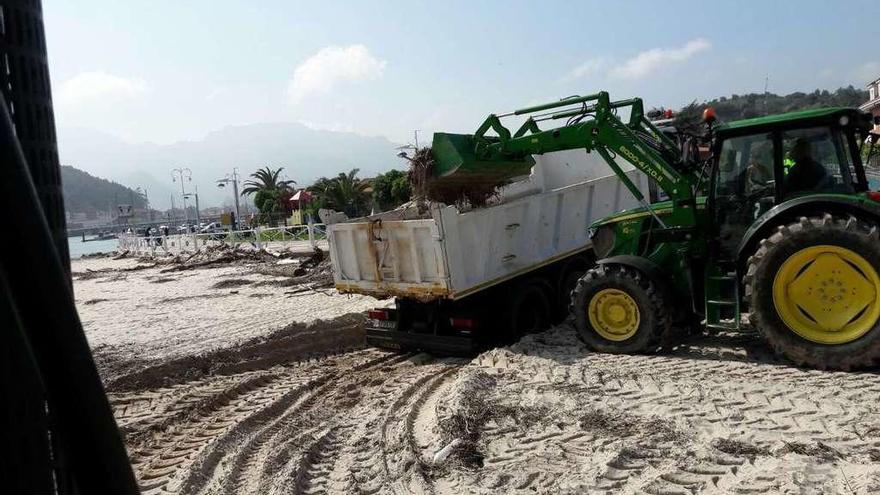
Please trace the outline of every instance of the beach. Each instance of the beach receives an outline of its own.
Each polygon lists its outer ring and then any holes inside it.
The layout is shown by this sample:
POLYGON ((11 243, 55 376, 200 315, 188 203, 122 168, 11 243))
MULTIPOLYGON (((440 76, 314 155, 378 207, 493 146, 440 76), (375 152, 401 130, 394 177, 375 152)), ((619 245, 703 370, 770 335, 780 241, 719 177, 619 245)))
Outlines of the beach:
POLYGON ((875 373, 827 372, 795 368, 771 355, 753 334, 699 336, 661 354, 623 356, 589 352, 566 324, 523 338, 521 342, 464 359, 365 348, 363 337, 364 310, 393 302, 336 293, 328 284, 326 265, 301 252, 288 258, 219 254, 210 259, 158 263, 148 259, 87 258, 73 261, 74 286, 78 308, 143 493, 665 493, 871 493, 880 490, 880 377, 875 373))

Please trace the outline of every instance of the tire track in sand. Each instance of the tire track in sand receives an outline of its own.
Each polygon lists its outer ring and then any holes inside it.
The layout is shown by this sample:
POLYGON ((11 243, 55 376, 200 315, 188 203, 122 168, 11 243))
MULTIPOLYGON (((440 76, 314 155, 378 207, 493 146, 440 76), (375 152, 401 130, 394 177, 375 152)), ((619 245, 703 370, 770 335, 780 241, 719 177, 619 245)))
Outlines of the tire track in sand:
MULTIPOLYGON (((254 417, 253 421, 243 422, 214 449, 219 454, 230 451, 236 452, 229 463, 231 467, 229 474, 216 472, 216 463, 219 458, 213 460, 214 479, 213 484, 221 486, 223 493, 267 493, 279 480, 278 471, 292 467, 290 460, 300 457, 300 465, 311 456, 309 443, 321 443, 327 434, 320 431, 329 425, 321 422, 320 411, 323 401, 343 405, 353 399, 350 394, 356 389, 350 385, 363 376, 379 369, 393 368, 408 359, 411 355, 397 355, 389 353, 383 359, 347 369, 332 375, 325 375, 310 383, 307 389, 294 400, 281 402, 262 417, 254 417), (248 438, 240 447, 234 446, 235 440, 248 438)), ((188 488, 185 493, 197 493, 200 489, 188 488)))
POLYGON ((148 438, 131 448, 133 465, 143 493, 179 493, 182 476, 188 474, 194 461, 206 447, 238 424, 285 397, 293 396, 309 388, 309 383, 327 376, 327 368, 339 367, 344 369, 367 365, 387 359, 393 356, 380 351, 367 350, 336 357, 320 359, 313 363, 296 365, 288 367, 276 367, 264 372, 218 377, 218 381, 235 383, 218 395, 208 397, 188 410, 189 414, 174 418, 179 420, 162 424, 155 432, 147 430, 148 438))
POLYGON ((436 392, 464 363, 460 360, 444 360, 440 362, 397 368, 398 373, 388 377, 362 401, 349 411, 349 415, 316 439, 298 467, 293 493, 376 493, 384 489, 397 493, 433 493, 431 482, 424 471, 427 462, 416 438, 415 424, 418 417, 432 414, 424 411, 425 405, 436 392))
POLYGON ((577 409, 555 417, 566 441, 557 443, 551 439, 531 450, 519 448, 543 432, 486 428, 484 435, 489 450, 485 464, 491 468, 483 479, 461 476, 478 493, 497 489, 571 489, 590 492, 631 491, 659 494, 690 493, 771 493, 794 490, 862 493, 848 487, 870 485, 876 477, 880 429, 870 425, 880 421, 880 412, 871 402, 880 397, 880 377, 875 373, 848 373, 807 370, 746 356, 731 357, 719 351, 719 339, 708 338, 694 341, 670 354, 646 356, 611 355, 587 352, 566 329, 555 329, 547 335, 526 337, 520 344, 486 353, 472 363, 477 369, 494 370, 509 378, 502 387, 508 397, 543 393, 547 401, 562 403, 568 397, 578 408, 603 410, 618 416, 631 415, 639 424, 659 418, 669 422, 685 435, 669 446, 633 432, 619 431, 599 435, 577 422, 577 409), (541 486, 541 471, 555 470, 560 473, 551 486, 541 486), (557 455, 545 463, 542 455, 557 455))

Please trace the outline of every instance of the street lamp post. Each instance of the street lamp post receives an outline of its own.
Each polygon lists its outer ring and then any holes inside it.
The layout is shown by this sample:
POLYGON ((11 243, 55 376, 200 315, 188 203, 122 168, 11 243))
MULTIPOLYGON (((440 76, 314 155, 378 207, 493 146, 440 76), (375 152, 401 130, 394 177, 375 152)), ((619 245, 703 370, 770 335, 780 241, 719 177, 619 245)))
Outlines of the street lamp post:
POLYGON ((185 179, 191 182, 192 178, 192 171, 188 168, 176 168, 171 170, 172 180, 174 183, 179 179, 181 187, 181 194, 183 202, 184 222, 188 224, 188 214, 186 208, 186 194, 184 184, 184 179, 185 179))
POLYGON ((195 198, 196 218, 196 232, 198 232, 201 223, 200 220, 200 214, 199 197, 197 191, 197 187, 196 185, 195 192, 191 193, 185 193, 183 197, 186 198, 192 196, 195 198))
POLYGON ((238 183, 239 177, 237 173, 237 168, 233 168, 233 174, 227 174, 225 178, 216 180, 218 187, 222 188, 231 182, 233 188, 235 215, 235 223, 239 224, 241 220, 239 205, 239 198, 238 183))
POLYGON ((135 190, 139 195, 143 197, 147 214, 148 221, 153 222, 153 216, 152 211, 149 204, 149 199, 147 194, 147 190, 139 187, 135 190))

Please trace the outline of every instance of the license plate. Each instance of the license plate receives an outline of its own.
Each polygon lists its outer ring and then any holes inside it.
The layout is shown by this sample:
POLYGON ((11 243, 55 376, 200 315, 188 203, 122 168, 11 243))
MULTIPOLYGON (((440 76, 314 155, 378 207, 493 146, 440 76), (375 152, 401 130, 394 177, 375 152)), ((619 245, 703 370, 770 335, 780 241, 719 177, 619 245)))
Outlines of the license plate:
POLYGON ((396 328, 396 322, 392 321, 372 320, 370 325, 375 328, 388 329, 392 330, 396 328))

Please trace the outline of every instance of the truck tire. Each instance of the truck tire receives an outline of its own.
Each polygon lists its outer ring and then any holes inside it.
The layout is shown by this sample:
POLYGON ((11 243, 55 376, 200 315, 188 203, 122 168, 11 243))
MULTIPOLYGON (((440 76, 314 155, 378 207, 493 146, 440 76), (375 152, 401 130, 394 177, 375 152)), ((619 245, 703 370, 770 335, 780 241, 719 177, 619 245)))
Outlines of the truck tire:
POLYGON ((588 271, 581 279, 572 294, 572 311, 576 328, 581 339, 593 350, 612 353, 657 352, 666 336, 670 335, 672 329, 670 316, 664 298, 654 283, 642 273, 632 268, 619 265, 600 265, 588 271))
POLYGON ((555 296, 556 301, 554 310, 556 314, 555 323, 560 323, 566 320, 570 313, 570 307, 572 294, 577 285, 578 281, 586 272, 592 264, 588 260, 581 258, 571 260, 560 273, 555 296))
POLYGON ((545 289, 542 284, 532 283, 526 283, 517 287, 512 297, 509 312, 511 335, 514 339, 518 339, 527 334, 537 332, 547 328, 550 320, 550 307, 545 289))
POLYGON ((801 217, 799 221, 778 227, 775 233, 762 241, 754 255, 749 258, 745 281, 745 293, 750 305, 750 319, 758 331, 776 353, 784 356, 797 364, 823 369, 851 370, 880 364, 880 278, 877 271, 880 266, 880 242, 877 225, 852 216, 846 217, 825 214, 813 217, 801 217))

